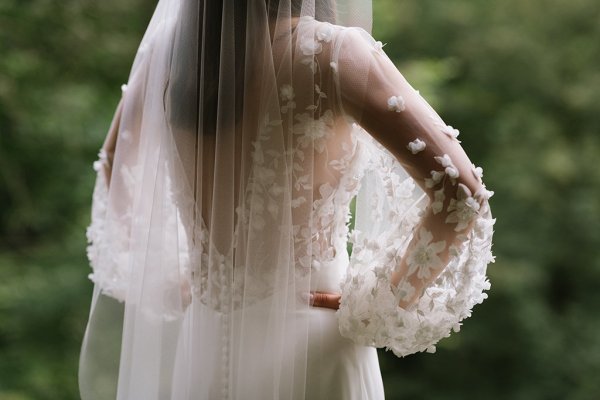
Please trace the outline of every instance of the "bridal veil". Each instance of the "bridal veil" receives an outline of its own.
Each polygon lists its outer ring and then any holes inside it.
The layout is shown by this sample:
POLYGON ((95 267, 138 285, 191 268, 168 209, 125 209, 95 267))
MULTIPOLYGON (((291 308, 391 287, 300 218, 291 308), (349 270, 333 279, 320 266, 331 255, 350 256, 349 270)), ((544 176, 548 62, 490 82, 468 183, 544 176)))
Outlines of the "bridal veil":
POLYGON ((455 328, 486 295, 485 267, 491 260, 491 217, 486 203, 491 193, 481 185, 481 174, 458 149, 456 131, 444 125, 416 92, 404 93, 407 83, 393 78, 397 72, 370 35, 371 7, 370 0, 160 0, 140 45, 108 135, 95 166, 97 172, 88 253, 93 270, 94 294, 80 362, 80 386, 83 399, 305 399, 311 330, 307 319, 298 317, 311 308, 309 292, 317 290, 341 292, 340 333, 360 344, 391 348, 400 356, 428 349, 455 328), (409 125, 414 133, 405 156, 386 149, 386 135, 371 137, 360 125, 377 133, 385 129, 370 102, 381 81, 389 78, 388 86, 398 85, 383 100, 385 111, 395 118, 415 104, 415 114, 396 129, 409 125), (351 260, 346 250, 350 221, 349 202, 357 195, 356 229, 352 235, 354 246, 351 260), (407 159, 420 152, 431 155, 426 177, 407 159), (340 285, 322 284, 331 262, 348 270, 332 279, 340 285), (440 216, 451 229, 433 229, 440 216), (440 138, 430 139, 424 131, 439 130, 440 138), (431 270, 448 265, 438 277, 431 270), (413 275, 426 283, 420 288, 413 275))

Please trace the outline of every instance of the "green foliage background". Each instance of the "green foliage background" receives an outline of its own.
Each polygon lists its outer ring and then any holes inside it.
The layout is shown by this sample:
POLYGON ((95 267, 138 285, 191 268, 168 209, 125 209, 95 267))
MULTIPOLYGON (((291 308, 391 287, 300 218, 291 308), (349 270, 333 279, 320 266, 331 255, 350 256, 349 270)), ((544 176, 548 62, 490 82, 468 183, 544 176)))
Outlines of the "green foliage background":
MULTIPOLYGON (((498 261, 489 269, 492 286, 489 299, 478 308, 459 334, 442 342, 436 355, 418 354, 401 360, 382 352, 381 361, 388 399, 600 399, 600 291, 596 290, 600 279, 600 135, 600 9, 596 0, 505 0, 501 2, 470 0, 375 0, 375 37, 389 44, 384 48, 411 82, 426 96, 447 122, 460 128, 463 145, 475 163, 484 167, 487 186, 496 192, 491 205, 497 220, 494 250, 498 261)), ((91 294, 85 250, 85 228, 88 223, 93 177, 91 164, 107 130, 137 46, 156 3, 150 0, 0 0, 0 400, 77 399, 76 366, 91 294)))

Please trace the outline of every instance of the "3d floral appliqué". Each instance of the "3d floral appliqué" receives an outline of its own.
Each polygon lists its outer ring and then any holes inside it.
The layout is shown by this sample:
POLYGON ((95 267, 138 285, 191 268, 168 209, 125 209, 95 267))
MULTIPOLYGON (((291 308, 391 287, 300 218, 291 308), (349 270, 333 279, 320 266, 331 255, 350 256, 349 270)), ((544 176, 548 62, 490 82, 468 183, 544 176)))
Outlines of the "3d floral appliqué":
POLYGON ((400 112, 404 111, 406 107, 405 104, 403 97, 399 96, 392 96, 387 100, 388 110, 396 112, 400 112))
POLYGON ((451 138, 456 139, 459 135, 459 130, 454 128, 453 127, 448 125, 442 128, 442 132, 451 138))
POLYGON ((437 156, 436 155, 435 160, 445 168, 445 172, 450 178, 455 179, 459 177, 459 172, 457 168, 456 168, 449 155, 445 154, 441 157, 437 156))
POLYGON ((468 227, 470 223, 478 213, 480 207, 480 203, 476 199, 472 197, 470 190, 463 184, 459 184, 458 187, 457 199, 451 199, 448 208, 449 214, 446 219, 445 223, 456 223, 455 231, 461 231, 468 227))
POLYGON ((418 279, 427 279, 431 277, 431 272, 440 269, 443 265, 442 259, 437 255, 442 252, 446 247, 446 241, 441 241, 432 243, 433 238, 433 234, 425 228, 421 227, 418 232, 418 241, 415 247, 409 256, 407 263, 409 267, 408 276, 412 275, 416 272, 418 279))
POLYGON ((409 151, 413 154, 417 154, 422 151, 426 148, 426 143, 418 138, 408 144, 407 147, 409 151))

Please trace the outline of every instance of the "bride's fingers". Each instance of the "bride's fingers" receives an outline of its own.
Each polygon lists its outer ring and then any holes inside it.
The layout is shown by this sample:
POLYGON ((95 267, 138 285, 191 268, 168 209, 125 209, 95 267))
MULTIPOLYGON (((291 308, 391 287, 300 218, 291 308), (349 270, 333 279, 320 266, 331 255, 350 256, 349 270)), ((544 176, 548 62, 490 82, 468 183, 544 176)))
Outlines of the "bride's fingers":
POLYGON ((312 292, 311 295, 311 302, 313 306, 318 307, 327 308, 335 310, 339 308, 341 296, 342 295, 330 293, 312 292))

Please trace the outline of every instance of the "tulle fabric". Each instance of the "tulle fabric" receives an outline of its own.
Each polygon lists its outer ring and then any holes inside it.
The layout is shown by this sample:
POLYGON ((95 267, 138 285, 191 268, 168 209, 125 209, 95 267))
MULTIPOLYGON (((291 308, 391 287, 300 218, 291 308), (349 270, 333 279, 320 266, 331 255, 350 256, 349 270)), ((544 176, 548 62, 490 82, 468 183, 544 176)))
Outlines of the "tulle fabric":
POLYGON ((98 161, 88 252, 95 289, 80 361, 80 384, 82 399, 382 399, 383 389, 374 346, 390 347, 400 356, 427 349, 444 336, 449 324, 455 327, 484 296, 493 225, 479 168, 473 168, 454 133, 408 84, 370 34, 371 2, 360 0, 226 0, 220 1, 160 0, 143 39, 98 161), (339 312, 311 307, 309 293, 316 291, 343 294, 339 312), (357 197, 357 228, 353 234, 354 249, 350 258, 347 249, 353 198, 357 197), (431 330, 445 306, 451 306, 439 330, 431 330))
POLYGON ((333 107, 323 95, 315 95, 315 88, 330 81, 316 73, 316 63, 294 57, 317 49, 301 49, 297 36, 314 36, 314 20, 370 25, 369 2, 275 1, 234 1, 160 0, 141 43, 108 136, 95 167, 98 173, 94 197, 89 253, 95 286, 90 318, 82 350, 80 373, 81 395, 87 399, 293 399, 314 398, 309 389, 310 344, 319 321, 309 303, 308 292, 339 286, 337 279, 330 285, 310 273, 315 248, 328 245, 328 239, 312 241, 321 231, 311 216, 312 206, 319 196, 317 182, 327 179, 324 159, 318 159, 312 126, 333 107), (302 118, 304 125, 293 127, 302 118))

